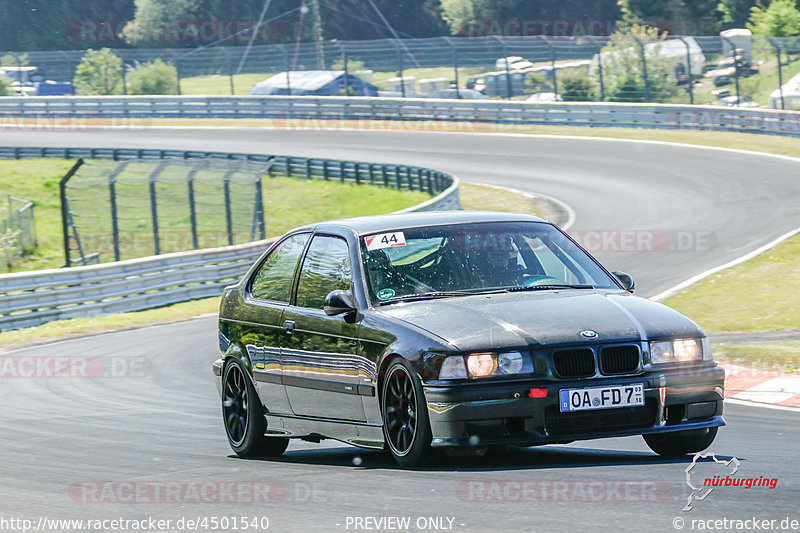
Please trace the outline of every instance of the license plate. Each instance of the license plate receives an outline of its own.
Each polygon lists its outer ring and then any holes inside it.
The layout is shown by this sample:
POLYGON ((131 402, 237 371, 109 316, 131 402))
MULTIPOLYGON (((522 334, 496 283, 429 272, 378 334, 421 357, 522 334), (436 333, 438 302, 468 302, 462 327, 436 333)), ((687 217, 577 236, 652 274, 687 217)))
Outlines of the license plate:
POLYGON ((644 391, 643 384, 632 384, 628 385, 578 389, 560 389, 560 412, 628 407, 644 405, 644 391))

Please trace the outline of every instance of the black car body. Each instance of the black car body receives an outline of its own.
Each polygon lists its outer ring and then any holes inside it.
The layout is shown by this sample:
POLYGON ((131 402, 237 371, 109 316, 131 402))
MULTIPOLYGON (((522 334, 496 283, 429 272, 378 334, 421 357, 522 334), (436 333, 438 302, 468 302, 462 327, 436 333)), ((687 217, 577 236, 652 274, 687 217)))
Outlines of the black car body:
POLYGON ((447 212, 366 217, 314 224, 288 232, 256 262, 241 282, 224 290, 219 317, 220 359, 214 363, 229 442, 240 456, 282 454, 290 437, 314 441, 329 438, 368 448, 387 448, 401 464, 413 465, 428 457, 430 448, 501 445, 536 445, 615 436, 643 435, 653 450, 669 456, 707 448, 722 424, 724 371, 713 361, 705 334, 694 322, 666 306, 632 295, 633 279, 622 273, 610 274, 564 233, 540 218, 503 213, 447 212))

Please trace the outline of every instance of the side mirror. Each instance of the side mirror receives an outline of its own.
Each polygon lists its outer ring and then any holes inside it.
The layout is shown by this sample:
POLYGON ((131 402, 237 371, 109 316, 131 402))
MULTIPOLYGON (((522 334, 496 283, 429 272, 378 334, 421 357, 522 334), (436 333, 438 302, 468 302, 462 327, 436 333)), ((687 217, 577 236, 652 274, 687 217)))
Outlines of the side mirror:
POLYGON ((356 311, 356 306, 354 298, 351 292, 346 290, 335 290, 328 294, 325 299, 323 310, 329 316, 334 316, 342 314, 348 314, 356 311))
POLYGON ((628 273, 617 271, 611 273, 618 279, 624 290, 633 293, 635 289, 635 283, 633 278, 628 273))

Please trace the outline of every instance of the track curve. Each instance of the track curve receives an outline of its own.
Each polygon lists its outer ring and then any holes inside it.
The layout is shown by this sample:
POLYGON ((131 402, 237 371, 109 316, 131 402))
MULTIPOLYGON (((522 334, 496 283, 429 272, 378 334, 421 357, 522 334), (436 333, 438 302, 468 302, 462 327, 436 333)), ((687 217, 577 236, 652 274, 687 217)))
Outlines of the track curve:
MULTIPOLYGON (((129 370, 120 377, 3 380, 0 395, 7 407, 0 416, 4 482, 0 488, 0 516, 77 518, 126 517, 269 516, 273 531, 354 531, 346 517, 411 516, 413 532, 419 517, 452 517, 452 531, 573 530, 674 531, 673 518, 783 518, 795 514, 800 494, 800 468, 794 460, 800 432, 798 413, 734 405, 725 406, 728 423, 711 449, 721 457, 737 456, 742 462, 740 474, 780 478, 776 490, 718 490, 686 514, 685 460, 667 461, 649 453, 640 438, 612 439, 516 451, 482 459, 450 458, 439 468, 421 471, 400 471, 382 455, 334 445, 292 444, 285 458, 269 461, 246 461, 233 458, 226 443, 210 369, 216 346, 215 321, 208 319, 79 339, 16 351, 4 357, 99 357, 107 370, 113 359, 129 370), (283 496, 266 503, 199 503, 186 497, 124 504, 113 492, 101 503, 82 503, 93 483, 127 480, 144 486, 152 482, 271 482, 283 496), (661 488, 646 500, 603 492, 612 502, 591 496, 597 487, 624 480, 661 488), (520 492, 521 487, 540 489, 557 480, 571 482, 567 493, 520 492), (500 501, 486 502, 494 493, 500 501)), ((464 180, 497 184, 556 197, 575 208, 575 230, 646 230, 666 235, 679 230, 712 236, 713 248, 670 252, 595 250, 606 266, 634 274, 641 295, 651 296, 691 276, 738 257, 800 225, 798 162, 758 155, 645 143, 511 136, 432 133, 283 131, 233 128, 224 130, 192 129, 115 130, 99 132, 1 131, 0 144, 18 146, 71 146, 165 148, 270 153, 424 165, 454 173, 464 180)))

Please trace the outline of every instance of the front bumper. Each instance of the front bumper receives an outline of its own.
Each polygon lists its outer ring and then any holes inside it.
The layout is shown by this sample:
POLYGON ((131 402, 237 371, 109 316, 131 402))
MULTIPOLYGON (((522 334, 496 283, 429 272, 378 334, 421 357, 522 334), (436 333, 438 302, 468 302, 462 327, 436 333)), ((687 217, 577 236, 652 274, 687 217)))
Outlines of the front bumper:
POLYGON ((570 442, 576 440, 648 434, 723 426, 724 371, 717 365, 698 368, 650 371, 633 377, 571 380, 533 379, 486 383, 468 382, 457 384, 425 383, 424 389, 432 431, 434 446, 480 446, 500 444, 529 445, 570 442), (633 384, 644 383, 645 406, 561 413, 559 407, 559 390, 564 389, 633 384), (541 399, 528 397, 532 388, 547 389, 547 395, 541 399))

